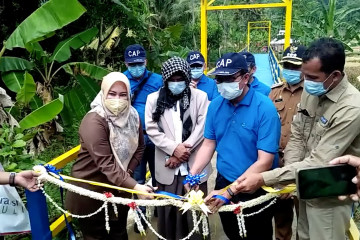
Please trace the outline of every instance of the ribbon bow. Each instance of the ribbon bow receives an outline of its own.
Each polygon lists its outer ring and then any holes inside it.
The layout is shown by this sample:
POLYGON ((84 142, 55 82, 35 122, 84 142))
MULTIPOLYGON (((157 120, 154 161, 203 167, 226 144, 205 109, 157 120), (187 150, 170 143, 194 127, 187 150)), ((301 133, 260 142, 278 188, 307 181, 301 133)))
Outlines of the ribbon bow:
POLYGON ((190 184, 190 187, 192 187, 199 184, 201 179, 202 178, 206 176, 207 174, 204 172, 200 174, 190 175, 192 174, 187 175, 184 181, 183 182, 184 185, 188 183, 190 184))
POLYGON ((201 190, 197 191, 192 190, 191 192, 190 190, 188 197, 188 201, 184 203, 184 204, 180 210, 183 210, 183 214, 188 210, 194 206, 197 205, 199 206, 206 216, 207 216, 208 213, 212 213, 211 212, 205 204, 203 198, 204 194, 201 190))

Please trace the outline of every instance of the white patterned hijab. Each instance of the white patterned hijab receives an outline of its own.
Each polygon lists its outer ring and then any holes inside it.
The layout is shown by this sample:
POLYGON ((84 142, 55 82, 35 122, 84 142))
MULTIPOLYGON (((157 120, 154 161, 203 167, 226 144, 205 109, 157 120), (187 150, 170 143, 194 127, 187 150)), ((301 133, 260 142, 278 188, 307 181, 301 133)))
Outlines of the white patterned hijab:
POLYGON ((130 95, 130 84, 128 78, 123 73, 117 72, 111 72, 102 79, 101 90, 91 104, 91 110, 88 112, 95 112, 107 120, 110 132, 109 140, 113 154, 119 165, 126 171, 129 163, 138 146, 139 138, 139 128, 140 122, 138 114, 135 108, 131 106, 130 95), (104 102, 109 91, 115 82, 120 82, 124 83, 127 89, 128 97, 128 106, 123 112, 118 115, 115 115, 107 109, 104 102))

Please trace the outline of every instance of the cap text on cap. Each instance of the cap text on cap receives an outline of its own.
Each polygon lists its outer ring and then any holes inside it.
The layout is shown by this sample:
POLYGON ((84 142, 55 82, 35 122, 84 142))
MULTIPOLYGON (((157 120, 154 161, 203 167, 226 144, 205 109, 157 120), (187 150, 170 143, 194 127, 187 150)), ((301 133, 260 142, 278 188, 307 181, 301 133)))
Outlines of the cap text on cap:
POLYGON ((128 52, 128 56, 131 57, 135 57, 139 56, 140 52, 140 50, 132 51, 131 50, 128 52))
POLYGON ((226 61, 225 63, 225 59, 221 59, 221 60, 217 62, 216 66, 217 68, 222 67, 227 67, 229 63, 230 65, 232 62, 232 60, 230 59, 226 59, 226 61))
POLYGON ((192 54, 194 55, 190 55, 190 60, 199 59, 200 58, 200 54, 192 54))

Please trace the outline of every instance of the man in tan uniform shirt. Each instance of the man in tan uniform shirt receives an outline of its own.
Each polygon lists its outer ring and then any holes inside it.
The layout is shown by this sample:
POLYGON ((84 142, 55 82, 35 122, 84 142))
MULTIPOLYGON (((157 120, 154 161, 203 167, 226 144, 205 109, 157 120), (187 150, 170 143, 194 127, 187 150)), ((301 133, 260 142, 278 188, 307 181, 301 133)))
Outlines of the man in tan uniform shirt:
MULTIPOLYGON (((313 42, 303 57, 302 72, 304 76, 304 86, 306 90, 303 93, 297 114, 291 126, 291 136, 286 148, 284 157, 285 161, 285 167, 261 173, 251 173, 238 178, 236 189, 241 192, 253 191, 265 184, 269 186, 279 183, 289 183, 295 181, 295 174, 298 169, 319 166, 327 166, 330 160, 345 154, 360 155, 360 92, 348 82, 347 77, 343 71, 345 63, 345 52, 342 43, 332 38, 323 38, 313 42)), ((299 207, 298 235, 300 240, 341 240, 345 239, 349 228, 351 215, 351 201, 340 201, 336 196, 318 199, 300 200, 299 207)))
MULTIPOLYGON (((283 66, 283 77, 286 82, 283 82, 273 85, 269 97, 273 102, 279 114, 281 122, 281 136, 279 146, 279 163, 280 167, 284 166, 283 158, 284 154, 284 150, 289 140, 291 132, 291 124, 297 112, 297 105, 299 104, 303 89, 303 81, 301 74, 302 57, 306 49, 304 46, 290 46, 285 51, 281 62, 283 66)), ((274 212, 275 226, 275 234, 276 240, 291 240, 292 234, 293 208, 294 204, 293 199, 288 199, 280 200, 280 198, 276 204, 276 208, 274 212)))

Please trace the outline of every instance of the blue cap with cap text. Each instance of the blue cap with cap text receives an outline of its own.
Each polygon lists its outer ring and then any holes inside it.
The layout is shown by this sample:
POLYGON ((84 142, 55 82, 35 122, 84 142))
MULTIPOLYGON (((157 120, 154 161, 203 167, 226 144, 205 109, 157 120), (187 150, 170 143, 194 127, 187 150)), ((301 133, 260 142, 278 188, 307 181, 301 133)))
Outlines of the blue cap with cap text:
POLYGON ((190 52, 187 56, 186 61, 190 64, 188 65, 197 64, 202 64, 202 66, 205 62, 205 60, 202 54, 198 51, 194 51, 190 52))
POLYGON ((126 64, 127 63, 140 63, 145 62, 146 58, 146 52, 142 45, 136 44, 126 47, 124 55, 126 64))
POLYGON ((240 71, 241 70, 248 71, 248 67, 244 56, 239 53, 238 53, 232 52, 234 53, 227 53, 225 54, 217 61, 215 71, 208 74, 211 75, 224 75, 222 76, 232 75, 240 71))

